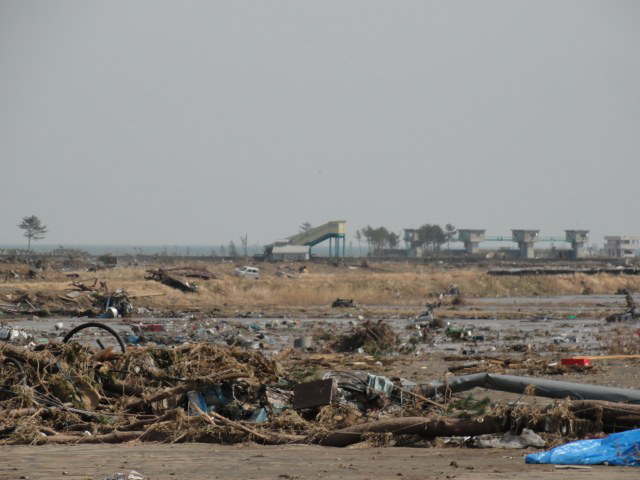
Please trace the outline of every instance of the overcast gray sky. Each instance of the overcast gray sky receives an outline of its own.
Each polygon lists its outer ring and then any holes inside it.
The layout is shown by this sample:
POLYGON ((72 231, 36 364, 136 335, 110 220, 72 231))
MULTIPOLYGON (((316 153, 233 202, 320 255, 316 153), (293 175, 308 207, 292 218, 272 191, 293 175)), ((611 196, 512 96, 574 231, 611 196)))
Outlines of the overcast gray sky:
POLYGON ((640 181, 640 1, 371 1, 52 1, 0 0, 0 243, 23 241, 16 226, 22 216, 36 214, 50 227, 45 243, 140 244, 220 244, 248 233, 250 243, 268 242, 296 232, 302 221, 316 225, 332 219, 347 219, 349 232, 368 224, 394 229, 436 223, 487 229, 489 234, 508 233, 511 228, 541 228, 541 235, 561 234, 565 228, 586 227, 600 245, 604 234, 639 234, 638 195, 640 181))

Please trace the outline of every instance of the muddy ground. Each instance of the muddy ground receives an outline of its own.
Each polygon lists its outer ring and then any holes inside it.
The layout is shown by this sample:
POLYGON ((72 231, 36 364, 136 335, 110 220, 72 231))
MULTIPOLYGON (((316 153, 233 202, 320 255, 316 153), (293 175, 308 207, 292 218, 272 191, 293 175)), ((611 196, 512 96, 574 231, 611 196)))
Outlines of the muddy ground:
POLYGON ((632 467, 610 467, 602 466, 571 469, 545 465, 526 465, 523 459, 524 450, 477 450, 453 448, 388 448, 342 449, 326 447, 297 446, 275 447, 240 445, 230 446, 195 444, 169 445, 146 444, 142 445, 108 446, 89 445, 79 446, 7 446, 0 448, 0 479, 102 479, 117 472, 128 474, 133 469, 149 480, 169 479, 201 480, 208 479, 266 479, 281 480, 340 479, 363 480, 400 478, 405 479, 456 479, 461 480, 490 479, 613 479, 638 479, 639 469, 632 467))

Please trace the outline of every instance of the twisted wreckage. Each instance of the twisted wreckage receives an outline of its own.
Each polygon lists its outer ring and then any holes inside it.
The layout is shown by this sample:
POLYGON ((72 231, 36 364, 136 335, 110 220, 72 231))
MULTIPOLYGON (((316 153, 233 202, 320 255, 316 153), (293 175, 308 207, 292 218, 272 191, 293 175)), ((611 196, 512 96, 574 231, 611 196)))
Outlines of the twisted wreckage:
MULTIPOLYGON (((523 431, 530 437, 534 431, 553 439, 640 428, 640 391, 506 375, 474 374, 422 385, 400 378, 391 378, 358 371, 329 370, 316 381, 301 377, 301 369, 310 366, 291 359, 291 349, 269 357, 255 350, 204 343, 190 343, 169 348, 149 346, 117 353, 110 347, 96 351, 73 341, 28 347, 0 343, 0 442, 6 444, 31 444, 114 443, 131 441, 196 442, 236 443, 249 440, 265 444, 305 443, 341 447, 361 442, 372 444, 424 445, 437 437, 474 437, 480 439, 489 434, 519 438, 523 431), (518 403, 500 405, 458 394, 478 387, 558 399, 545 407, 533 407, 518 403)), ((533 446, 545 445, 537 435, 533 446)))

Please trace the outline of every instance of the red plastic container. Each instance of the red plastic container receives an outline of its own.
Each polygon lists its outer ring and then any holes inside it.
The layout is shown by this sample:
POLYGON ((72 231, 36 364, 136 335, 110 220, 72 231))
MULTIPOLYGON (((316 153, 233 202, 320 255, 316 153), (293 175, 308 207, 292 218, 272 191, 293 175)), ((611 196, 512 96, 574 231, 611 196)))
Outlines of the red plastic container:
POLYGON ((573 365, 586 366, 590 366, 590 359, 588 358, 565 358, 561 359, 561 365, 573 365))

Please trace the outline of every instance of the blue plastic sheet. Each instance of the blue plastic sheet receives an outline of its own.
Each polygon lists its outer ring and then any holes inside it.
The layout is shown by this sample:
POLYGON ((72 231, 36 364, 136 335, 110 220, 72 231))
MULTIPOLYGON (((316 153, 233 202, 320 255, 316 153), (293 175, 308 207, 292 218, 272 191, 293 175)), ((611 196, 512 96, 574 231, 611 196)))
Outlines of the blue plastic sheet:
POLYGON ((261 408, 254 410, 254 411, 249 419, 250 422, 259 423, 263 423, 268 421, 268 416, 267 412, 265 408, 261 408))
POLYGON ((525 463, 580 465, 594 465, 605 464, 615 466, 640 466, 640 429, 636 429, 610 435, 603 438, 577 441, 556 447, 546 452, 535 453, 527 455, 525 459, 525 463))
POLYGON ((207 406, 204 398, 202 394, 198 391, 194 391, 187 392, 188 402, 188 410, 189 414, 193 415, 197 415, 198 413, 196 409, 191 406, 196 405, 202 412, 207 412, 207 406))

